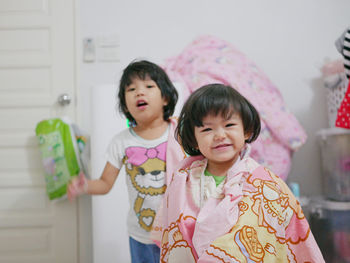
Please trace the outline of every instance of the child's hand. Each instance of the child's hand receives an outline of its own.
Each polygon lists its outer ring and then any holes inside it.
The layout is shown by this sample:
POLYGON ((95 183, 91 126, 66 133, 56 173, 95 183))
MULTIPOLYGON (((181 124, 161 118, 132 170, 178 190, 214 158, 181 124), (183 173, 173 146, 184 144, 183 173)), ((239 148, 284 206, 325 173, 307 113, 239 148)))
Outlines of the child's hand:
POLYGON ((80 172, 79 176, 72 179, 72 180, 68 186, 67 189, 67 195, 69 200, 72 201, 78 196, 83 194, 87 193, 88 183, 88 182, 83 172, 80 172))

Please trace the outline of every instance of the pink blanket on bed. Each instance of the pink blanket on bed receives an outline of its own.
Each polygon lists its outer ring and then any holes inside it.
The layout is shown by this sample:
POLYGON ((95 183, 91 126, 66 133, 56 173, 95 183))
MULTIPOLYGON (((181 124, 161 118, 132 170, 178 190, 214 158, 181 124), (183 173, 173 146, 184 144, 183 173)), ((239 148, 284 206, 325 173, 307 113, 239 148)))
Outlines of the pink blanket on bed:
POLYGON ((232 86, 248 99, 256 107, 260 114, 262 123, 262 129, 261 134, 257 140, 252 144, 252 157, 261 164, 273 170, 284 180, 287 178, 290 168, 291 162, 291 154, 306 142, 306 135, 303 129, 293 114, 288 111, 279 90, 275 87, 264 73, 251 61, 231 44, 227 42, 211 36, 202 36, 195 40, 182 51, 178 56, 168 59, 164 66, 165 69, 172 81, 182 83, 185 88, 184 93, 185 97, 195 90, 203 85, 211 83, 221 83, 232 86))

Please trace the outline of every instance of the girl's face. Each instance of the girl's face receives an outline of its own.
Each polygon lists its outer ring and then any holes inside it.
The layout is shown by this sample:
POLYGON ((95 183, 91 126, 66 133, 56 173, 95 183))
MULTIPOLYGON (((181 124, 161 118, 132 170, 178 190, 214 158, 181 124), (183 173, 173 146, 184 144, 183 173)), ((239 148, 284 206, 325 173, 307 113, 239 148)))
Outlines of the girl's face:
POLYGON ((228 119, 223 118, 220 113, 217 116, 213 115, 208 115, 202 120, 203 126, 201 127, 195 127, 195 136, 199 150, 208 160, 208 169, 212 166, 224 164, 230 166, 234 164, 238 157, 241 150, 245 144, 245 140, 249 138, 250 134, 245 134, 243 124, 241 118, 238 114, 234 114, 228 119))
POLYGON ((131 114, 138 124, 147 122, 162 118, 163 121, 163 106, 167 105, 166 100, 162 97, 160 89, 154 81, 148 77, 143 80, 138 78, 134 78, 129 86, 126 87, 125 92, 125 98, 127 110, 131 114))

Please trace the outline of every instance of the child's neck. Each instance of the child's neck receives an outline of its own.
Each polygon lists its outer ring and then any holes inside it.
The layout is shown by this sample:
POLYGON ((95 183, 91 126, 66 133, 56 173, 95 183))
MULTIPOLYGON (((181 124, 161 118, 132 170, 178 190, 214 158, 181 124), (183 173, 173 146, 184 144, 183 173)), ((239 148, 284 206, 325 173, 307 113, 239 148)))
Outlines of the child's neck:
POLYGON ((235 164, 238 158, 235 158, 237 159, 231 161, 220 163, 213 162, 209 160, 208 159, 208 164, 206 168, 212 175, 219 176, 227 176, 227 173, 230 168, 235 164))
POLYGON ((208 165, 207 169, 212 175, 219 176, 226 176, 227 174, 228 169, 225 167, 211 167, 213 166, 209 167, 208 165))
POLYGON ((137 126, 133 128, 134 132, 143 139, 150 140, 156 139, 162 136, 167 129, 169 123, 163 119, 159 119, 151 122, 138 122, 137 126))

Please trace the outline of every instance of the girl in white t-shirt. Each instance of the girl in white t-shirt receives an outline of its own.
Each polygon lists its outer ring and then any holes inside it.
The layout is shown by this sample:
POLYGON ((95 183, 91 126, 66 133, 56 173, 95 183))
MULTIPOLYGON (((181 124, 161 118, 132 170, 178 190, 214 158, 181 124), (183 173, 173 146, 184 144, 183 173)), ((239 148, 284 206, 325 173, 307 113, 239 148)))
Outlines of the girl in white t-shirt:
POLYGON ((134 61, 126 67, 121 78, 118 95, 119 101, 119 109, 131 123, 131 127, 114 136, 107 150, 107 161, 103 172, 100 178, 96 180, 89 180, 82 174, 72 180, 68 187, 68 197, 71 201, 77 196, 83 194, 97 195, 109 193, 124 164, 126 172, 130 207, 128 217, 128 228, 131 258, 133 263, 150 262, 159 262, 160 250, 151 240, 149 235, 158 208, 163 196, 171 170, 169 166, 175 164, 185 157, 178 143, 171 143, 172 149, 167 149, 169 139, 174 141, 174 133, 176 122, 170 118, 174 111, 178 96, 177 92, 164 70, 157 65, 148 61, 134 61), (165 162, 171 158, 171 162, 165 162))

